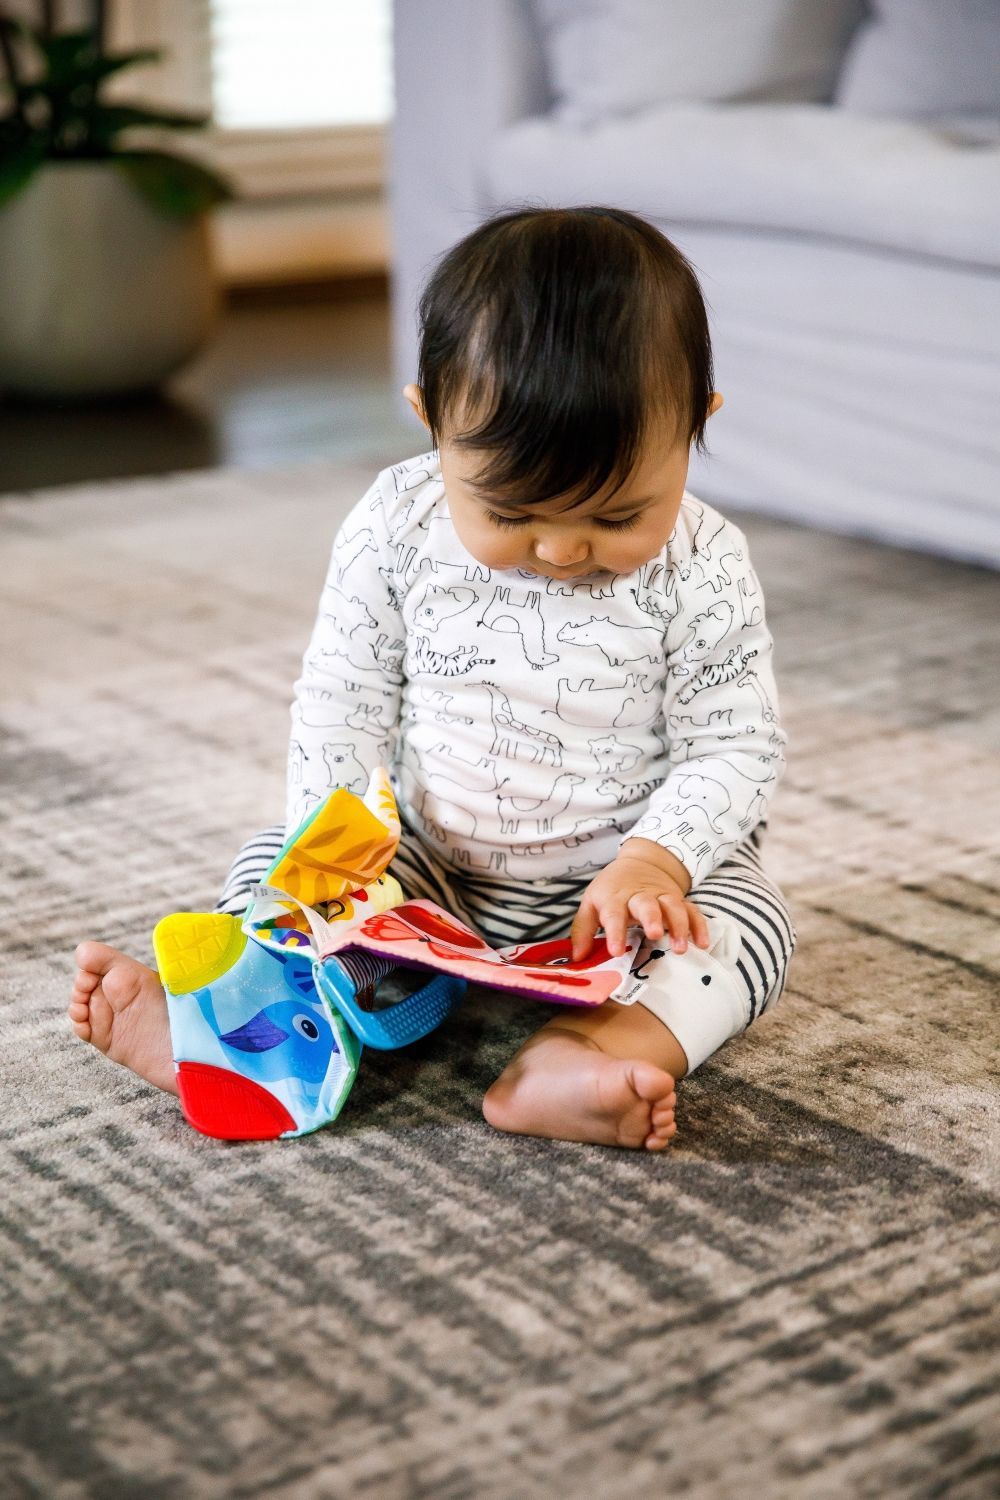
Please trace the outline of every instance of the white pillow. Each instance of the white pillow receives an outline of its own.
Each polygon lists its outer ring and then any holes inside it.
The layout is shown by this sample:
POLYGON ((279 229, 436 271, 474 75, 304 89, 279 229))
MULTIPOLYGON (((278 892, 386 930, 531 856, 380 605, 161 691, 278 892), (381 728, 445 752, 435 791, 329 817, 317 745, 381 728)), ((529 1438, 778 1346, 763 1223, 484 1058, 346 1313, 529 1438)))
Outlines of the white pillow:
POLYGON ((835 104, 857 113, 915 119, 952 115, 1000 115, 1000 2, 994 0, 877 0, 870 0, 873 14, 858 31, 849 48, 835 95, 835 104))
POLYGON ((864 15, 864 0, 533 0, 544 48, 557 119, 566 124, 585 125, 670 102, 824 101, 830 98, 850 35, 864 15))

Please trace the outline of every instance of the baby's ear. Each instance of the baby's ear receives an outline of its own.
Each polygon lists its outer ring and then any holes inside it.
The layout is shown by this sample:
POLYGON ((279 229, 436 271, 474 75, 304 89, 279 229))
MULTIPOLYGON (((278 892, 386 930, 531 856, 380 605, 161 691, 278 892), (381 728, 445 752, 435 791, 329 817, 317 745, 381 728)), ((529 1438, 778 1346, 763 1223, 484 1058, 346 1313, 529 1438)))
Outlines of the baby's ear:
POLYGON ((423 395, 421 388, 415 384, 409 383, 403 388, 403 394, 418 418, 425 426, 429 426, 424 412, 423 395))

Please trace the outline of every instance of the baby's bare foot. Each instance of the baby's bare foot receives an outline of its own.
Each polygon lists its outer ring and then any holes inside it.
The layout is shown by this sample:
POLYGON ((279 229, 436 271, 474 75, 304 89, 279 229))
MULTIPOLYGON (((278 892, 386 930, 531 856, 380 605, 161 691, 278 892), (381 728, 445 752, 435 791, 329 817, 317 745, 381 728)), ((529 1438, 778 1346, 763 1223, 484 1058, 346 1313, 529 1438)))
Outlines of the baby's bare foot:
POLYGON ((605 1054, 591 1038, 550 1026, 526 1043, 483 1098, 483 1114, 489 1123, 500 1130, 559 1139, 659 1150, 667 1146, 677 1130, 674 1114, 676 1099, 674 1077, 646 1060, 625 1060, 605 1054))
POLYGON ((85 941, 76 948, 75 956, 78 967, 68 1012, 76 1034, 116 1062, 122 1064, 161 1089, 177 1094, 165 993, 156 971, 103 943, 85 941))

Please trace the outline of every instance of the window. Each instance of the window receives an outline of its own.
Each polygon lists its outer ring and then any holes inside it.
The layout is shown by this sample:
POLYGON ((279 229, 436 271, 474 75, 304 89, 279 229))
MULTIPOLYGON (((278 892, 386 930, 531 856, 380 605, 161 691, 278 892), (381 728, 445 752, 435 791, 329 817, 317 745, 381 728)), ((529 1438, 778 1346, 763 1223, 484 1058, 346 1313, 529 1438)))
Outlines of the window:
POLYGON ((240 197, 212 217, 218 262, 228 283, 369 273, 387 266, 388 246, 384 201, 386 125, 392 110, 392 0, 116 0, 108 9, 110 35, 116 49, 152 47, 163 50, 162 61, 135 70, 149 100, 214 116, 211 128, 185 139, 183 148, 203 157, 232 179, 240 197))
POLYGON ((209 12, 213 109, 217 129, 225 130, 319 129, 342 126, 381 125, 390 117, 392 105, 391 41, 391 0, 261 0, 211 0, 209 12))

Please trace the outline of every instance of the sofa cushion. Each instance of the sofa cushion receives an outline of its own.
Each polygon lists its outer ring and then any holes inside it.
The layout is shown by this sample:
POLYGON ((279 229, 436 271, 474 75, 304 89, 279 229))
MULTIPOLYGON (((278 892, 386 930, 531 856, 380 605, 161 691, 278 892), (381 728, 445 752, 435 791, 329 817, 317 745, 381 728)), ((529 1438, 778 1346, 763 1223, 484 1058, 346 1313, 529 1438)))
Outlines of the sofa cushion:
POLYGON ((843 108, 871 115, 891 115, 902 118, 927 118, 944 115, 991 114, 1000 119, 1000 4, 995 0, 881 0, 870 0, 873 12, 851 40, 835 92, 835 103, 843 108))
POLYGON ((585 124, 636 112, 653 104, 687 100, 829 100, 850 35, 865 14, 863 0, 532 0, 541 32, 556 114, 564 123, 585 124))
POLYGON ((947 133, 916 122, 867 118, 819 104, 717 105, 686 103, 650 109, 641 115, 586 129, 571 127, 550 116, 521 121, 496 137, 486 166, 486 205, 612 203, 667 222, 718 224, 805 233, 989 267, 1000 267, 1000 145, 963 146, 947 133))
POLYGON ((960 144, 1000 145, 1000 113, 986 114, 977 112, 969 113, 938 115, 933 122, 933 129, 960 144))

